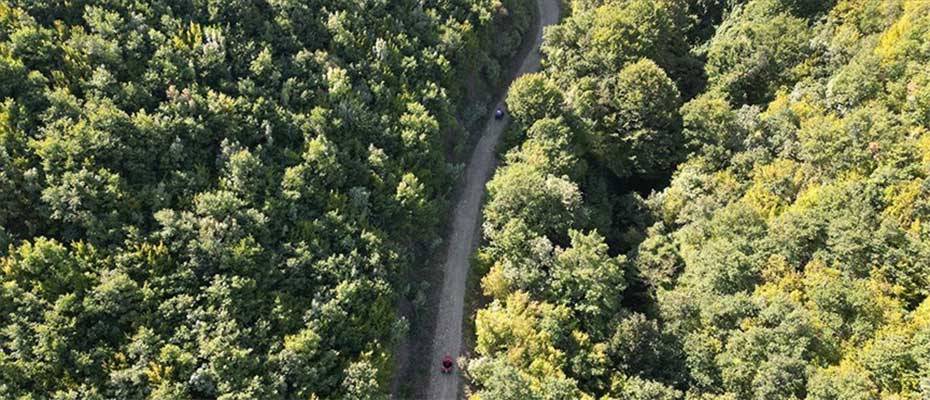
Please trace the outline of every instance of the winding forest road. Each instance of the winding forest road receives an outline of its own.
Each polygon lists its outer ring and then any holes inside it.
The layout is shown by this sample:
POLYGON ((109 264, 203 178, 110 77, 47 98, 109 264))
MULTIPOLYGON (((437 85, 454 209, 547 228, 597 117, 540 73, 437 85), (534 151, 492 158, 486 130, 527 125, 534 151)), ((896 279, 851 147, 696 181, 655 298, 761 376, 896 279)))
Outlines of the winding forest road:
MULTIPOLYGON (((495 149, 502 133, 510 121, 508 114, 501 120, 489 119, 466 167, 464 185, 454 211, 454 218, 443 265, 444 275, 430 359, 436 365, 430 369, 428 399, 443 400, 456 399, 459 395, 462 377, 457 367, 449 374, 443 374, 439 368, 439 362, 446 354, 456 358, 461 353, 464 298, 470 261, 478 241, 481 204, 484 196, 485 186, 496 164, 495 149)), ((538 71, 540 67, 540 48, 543 27, 557 23, 559 18, 559 0, 536 0, 540 18, 535 34, 535 42, 523 61, 515 77, 528 73, 538 71)), ((503 100, 495 106, 503 108, 503 100)))

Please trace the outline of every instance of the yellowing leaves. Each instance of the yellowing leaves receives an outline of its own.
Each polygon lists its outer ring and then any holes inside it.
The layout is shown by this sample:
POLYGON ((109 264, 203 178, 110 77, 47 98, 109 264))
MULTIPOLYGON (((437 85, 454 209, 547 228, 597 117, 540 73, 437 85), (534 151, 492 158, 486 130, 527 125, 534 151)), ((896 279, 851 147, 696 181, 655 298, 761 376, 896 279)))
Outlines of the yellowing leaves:
POLYGON ((760 215, 769 219, 774 218, 791 205, 805 183, 807 179, 801 165, 793 160, 781 159, 771 164, 758 167, 753 172, 753 183, 747 191, 743 199, 760 215))
POLYGON ((930 172, 930 132, 928 132, 926 128, 920 128, 919 134, 917 135, 918 139, 917 146, 920 152, 921 160, 924 165, 926 171, 930 172))
POLYGON ((885 197, 888 202, 888 205, 882 214, 893 219, 899 223, 902 227, 919 227, 920 223, 930 217, 930 183, 925 179, 918 178, 896 184, 885 189, 885 197))
POLYGON ((510 295, 503 304, 496 302, 489 307, 478 311, 476 321, 476 331, 478 339, 476 350, 481 355, 494 355, 502 352, 509 364, 522 367, 533 376, 540 378, 548 376, 564 376, 560 368, 563 364, 565 355, 555 346, 555 332, 551 329, 556 328, 568 318, 568 311, 565 307, 531 301, 527 293, 517 292, 510 295))
POLYGON ((920 48, 921 42, 926 40, 930 11, 930 3, 922 0, 905 0, 904 5, 904 12, 898 20, 881 35, 878 45, 874 52, 881 57, 885 65, 892 65, 902 62, 906 58, 911 57, 924 50, 920 48))
POLYGON ((503 272, 503 268, 499 263, 495 263, 490 269, 488 273, 481 279, 481 285, 484 295, 492 298, 504 298, 510 291, 508 282, 503 272))
POLYGON ((186 30, 184 29, 177 33, 171 40, 175 47, 179 49, 185 49, 190 50, 202 45, 204 38, 204 29, 199 23, 191 22, 186 30))

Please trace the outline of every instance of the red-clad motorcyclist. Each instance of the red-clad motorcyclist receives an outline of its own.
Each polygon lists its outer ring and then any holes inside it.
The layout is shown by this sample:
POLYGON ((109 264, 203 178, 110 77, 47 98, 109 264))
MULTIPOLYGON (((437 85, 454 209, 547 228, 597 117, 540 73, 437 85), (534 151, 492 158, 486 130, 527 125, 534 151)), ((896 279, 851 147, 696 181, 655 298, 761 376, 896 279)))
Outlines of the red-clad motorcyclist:
POLYGON ((452 370, 454 363, 452 358, 448 355, 447 355, 442 359, 441 364, 441 371, 444 373, 450 373, 452 370))

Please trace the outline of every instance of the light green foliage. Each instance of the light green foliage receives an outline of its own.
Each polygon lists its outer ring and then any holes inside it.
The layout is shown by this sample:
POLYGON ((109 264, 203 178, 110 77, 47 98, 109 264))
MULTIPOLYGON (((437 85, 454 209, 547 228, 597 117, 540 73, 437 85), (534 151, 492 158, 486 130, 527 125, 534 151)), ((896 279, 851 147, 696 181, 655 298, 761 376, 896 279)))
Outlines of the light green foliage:
MULTIPOLYGON (((565 307, 552 353, 537 352, 537 359, 511 363, 508 354, 526 354, 527 342, 495 340, 501 347, 480 353, 481 365, 501 365, 489 373, 471 375, 482 396, 508 396, 522 393, 500 380, 567 378, 575 382, 580 397, 619 399, 759 400, 920 399, 930 395, 928 313, 930 239, 927 179, 930 172, 930 136, 927 126, 930 7, 927 2, 854 0, 822 1, 779 0, 660 2, 571 1, 572 15, 547 33, 545 70, 520 88, 519 116, 526 139, 510 151, 491 186, 514 185, 512 171, 545 171, 534 179, 540 187, 544 174, 559 174, 576 183, 584 211, 557 223, 565 233, 540 230, 524 219, 544 203, 504 209, 493 190, 487 210, 500 234, 490 231, 480 257, 492 267, 481 283, 493 304, 478 314, 482 323, 516 295, 529 296, 529 304, 553 304, 565 307), (706 83, 687 73, 689 62, 705 62, 706 83), (558 369, 542 377, 532 374, 530 366, 547 360, 558 369), (553 119, 544 97, 563 95, 559 117, 553 119), (669 182, 647 180, 673 170, 669 182), (490 382, 500 382, 502 390, 489 394, 490 382), (691 46, 682 53, 675 43, 691 46)), ((500 325, 493 335, 479 329, 478 341, 507 337, 500 325)), ((539 333, 524 329, 521 338, 539 333)))
POLYGON ((683 124, 682 135, 688 150, 704 157, 716 167, 722 167, 736 153, 744 149, 744 141, 748 134, 748 130, 752 126, 746 126, 746 112, 742 110, 733 110, 728 102, 711 92, 700 96, 683 105, 681 109, 683 124))
POLYGON ((549 69, 559 73, 554 77, 561 87, 572 85, 575 80, 588 76, 608 76, 623 68, 627 64, 642 58, 650 58, 670 73, 683 88, 694 83, 688 79, 695 78, 694 60, 688 55, 684 35, 687 28, 686 2, 674 0, 637 1, 604 1, 592 2, 591 6, 579 7, 563 23, 549 30, 543 49, 549 69))
POLYGON ((808 398, 819 400, 845 399, 860 400, 871 400, 880 398, 876 389, 867 377, 866 373, 860 368, 856 368, 852 363, 844 363, 837 366, 833 366, 819 371, 810 378, 808 398))
POLYGON ((492 239, 498 237, 512 220, 522 221, 530 231, 554 238, 562 238, 580 215, 582 199, 576 184, 563 178, 545 174, 526 164, 519 163, 502 168, 488 186, 488 193, 491 199, 485 208, 485 221, 484 226, 485 234, 492 239))
POLYGON ((546 174, 576 178, 583 176, 586 169, 586 163, 578 156, 580 145, 577 137, 567 125, 564 119, 544 118, 536 121, 526 132, 527 138, 522 144, 520 148, 508 153, 507 158, 509 163, 524 163, 546 174))
POLYGON ((534 122, 544 118, 555 118, 561 115, 564 98, 560 89, 544 75, 539 73, 535 73, 522 76, 515 81, 508 90, 507 105, 515 120, 528 126, 534 122))
POLYGON ((475 347, 479 357, 471 361, 468 369, 475 379, 482 383, 482 387, 477 394, 477 398, 513 398, 564 399, 577 397, 578 391, 574 383, 561 372, 560 368, 565 362, 564 353, 557 348, 558 343, 567 339, 568 332, 563 327, 570 311, 563 306, 555 306, 530 300, 526 293, 514 292, 501 302, 496 302, 487 309, 479 311, 476 320, 476 329, 479 340, 475 347))
POLYGON ((555 261, 551 273, 553 299, 575 310, 575 316, 588 331, 603 336, 608 324, 621 311, 620 304, 626 283, 623 279, 623 270, 625 262, 624 258, 611 258, 607 253, 608 247, 601 236, 595 233, 586 234, 576 231, 569 231, 571 247, 563 250, 556 250, 555 261))
MULTIPOLYGON (((894 329, 910 318, 919 318, 915 306, 927 297, 916 282, 926 278, 924 264, 927 235, 900 205, 917 201, 912 182, 927 175, 918 149, 922 130, 897 98, 874 88, 894 87, 894 70, 864 56, 848 57, 845 64, 827 57, 799 58, 801 54, 812 54, 803 41, 791 42, 809 35, 862 31, 857 17, 841 23, 844 14, 862 12, 853 2, 842 2, 829 12, 824 25, 809 27, 799 6, 758 0, 731 15, 710 42, 708 68, 712 89, 683 107, 685 131, 695 156, 680 168, 669 189, 654 199, 665 223, 641 244, 635 263, 652 268, 682 258, 681 271, 656 275, 660 305, 675 334, 685 336, 683 348, 698 392, 724 391, 740 398, 917 398, 919 367, 906 347, 916 344, 915 338, 894 329), (726 80, 717 60, 728 49, 780 46, 781 55, 757 48, 751 52, 767 63, 754 65, 752 74, 737 73, 749 86, 726 80), (725 324, 697 317, 733 306, 735 297, 703 297, 707 291, 750 299, 753 306, 731 315, 725 324), (759 31, 755 36, 732 36, 736 30, 768 29, 779 24, 797 25, 774 32, 759 31), (762 113, 747 113, 748 108, 734 109, 733 103, 764 104, 762 113), (765 25, 747 22, 768 14, 765 25), (730 105, 713 92, 720 89, 729 97, 730 105), (721 187, 719 177, 736 181, 721 187), (803 78, 803 74, 816 70, 820 75, 803 78)), ((888 52, 879 41, 860 39, 861 54, 888 52)), ((869 35, 894 28, 872 27, 869 35)), ((921 7, 910 7, 910 12, 921 13, 921 7)), ((915 18, 906 11, 901 20, 915 18)), ((750 57, 735 57, 731 60, 754 60, 750 57)))
POLYGON ((626 377, 618 376, 612 384, 611 394, 604 399, 629 400, 676 400, 682 398, 682 392, 658 382, 647 380, 637 377, 626 377))

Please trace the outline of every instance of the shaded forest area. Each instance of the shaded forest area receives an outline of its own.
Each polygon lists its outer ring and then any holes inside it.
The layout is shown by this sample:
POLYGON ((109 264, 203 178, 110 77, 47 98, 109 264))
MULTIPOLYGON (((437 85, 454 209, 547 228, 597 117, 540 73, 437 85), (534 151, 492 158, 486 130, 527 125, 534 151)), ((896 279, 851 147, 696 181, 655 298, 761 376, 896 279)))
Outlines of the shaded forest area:
POLYGON ((501 84, 500 68, 516 50, 531 18, 523 1, 456 0, 444 1, 235 0, 138 1, 134 0, 62 1, 0 0, 0 347, 0 397, 12 399, 233 399, 382 398, 388 388, 393 342, 407 333, 407 322, 396 316, 397 298, 417 296, 417 287, 401 280, 436 245, 447 197, 460 168, 447 161, 448 146, 466 142, 464 110, 476 107, 463 76, 489 88, 501 84), (498 45, 486 50, 492 36, 498 45))
POLYGON ((925 399, 930 393, 930 133, 930 2, 875 0, 574 0, 568 6, 571 16, 545 33, 543 72, 523 77, 514 84, 507 101, 515 120, 502 166, 490 183, 483 230, 486 242, 478 255, 483 291, 491 302, 475 316, 476 356, 466 365, 476 399, 760 400, 803 399, 832 400, 925 399))

